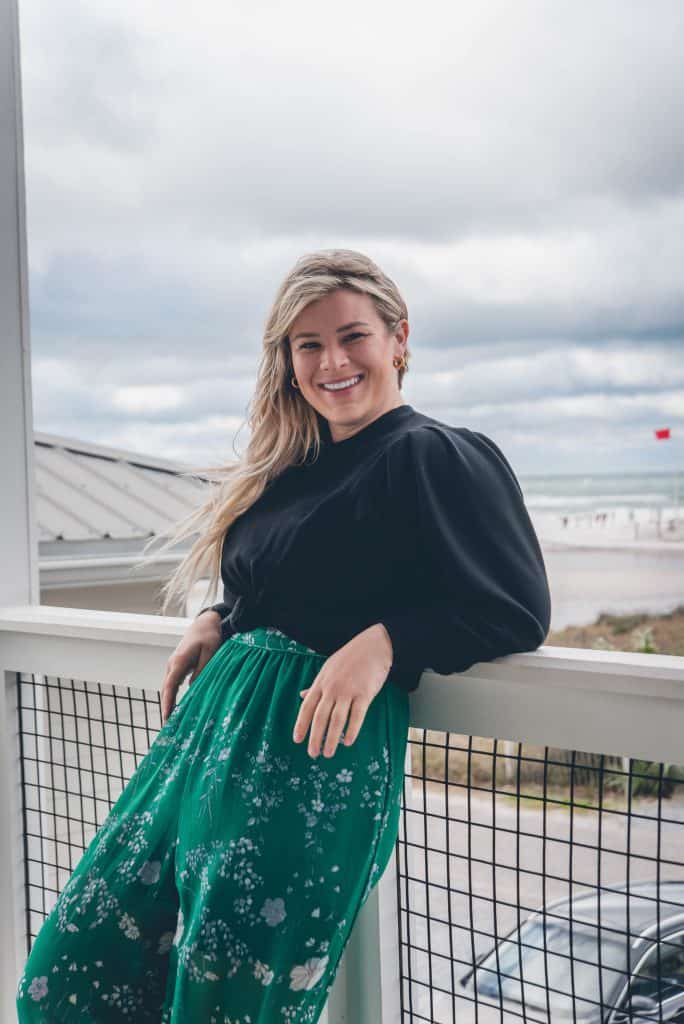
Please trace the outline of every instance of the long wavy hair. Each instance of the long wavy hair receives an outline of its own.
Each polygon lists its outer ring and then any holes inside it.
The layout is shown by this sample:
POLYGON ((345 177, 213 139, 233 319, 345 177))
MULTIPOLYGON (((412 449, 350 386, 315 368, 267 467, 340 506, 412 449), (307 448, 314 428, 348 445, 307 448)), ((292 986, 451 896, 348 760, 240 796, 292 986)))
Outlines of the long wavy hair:
MULTIPOLYGON (((185 518, 155 536, 145 545, 141 564, 145 564, 148 550, 164 536, 169 538, 154 555, 154 559, 189 536, 197 534, 197 539, 161 588, 162 613, 166 614, 172 602, 183 603, 193 585, 200 579, 210 578, 202 604, 212 601, 221 577, 221 557, 224 538, 232 523, 260 497, 271 480, 290 466, 318 456, 321 443, 319 414, 291 383, 293 372, 289 341, 290 328, 305 307, 340 288, 347 288, 369 295, 388 331, 394 331, 402 319, 408 318, 407 307, 395 283, 368 257, 356 250, 330 249, 306 254, 297 261, 279 287, 265 325, 261 359, 258 367, 255 391, 248 407, 247 423, 250 429, 250 438, 245 454, 234 464, 198 467, 183 475, 208 477, 213 485, 208 501, 185 518)), ((410 354, 407 346, 404 365, 397 370, 400 389, 410 354)))

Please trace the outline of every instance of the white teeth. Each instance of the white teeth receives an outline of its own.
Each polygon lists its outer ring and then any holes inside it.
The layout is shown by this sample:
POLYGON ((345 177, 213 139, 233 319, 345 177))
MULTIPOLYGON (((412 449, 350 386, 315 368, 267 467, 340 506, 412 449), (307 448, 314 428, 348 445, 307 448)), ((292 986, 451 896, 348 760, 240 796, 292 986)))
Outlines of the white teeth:
POLYGON ((324 384, 323 387, 328 390, 338 390, 353 385, 361 379, 360 376, 356 376, 345 381, 334 384, 324 384))

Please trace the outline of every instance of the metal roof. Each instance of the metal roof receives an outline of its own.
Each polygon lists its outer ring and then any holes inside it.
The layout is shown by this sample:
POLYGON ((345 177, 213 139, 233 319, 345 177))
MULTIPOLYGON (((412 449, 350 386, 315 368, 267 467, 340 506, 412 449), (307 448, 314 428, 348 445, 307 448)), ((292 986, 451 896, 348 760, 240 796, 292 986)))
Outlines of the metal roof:
MULTIPOLYGON (((101 580, 131 578, 127 570, 123 575, 115 569, 129 567, 138 558, 146 541, 186 516, 205 501, 211 484, 183 463, 40 432, 34 433, 35 511, 39 546, 41 582, 48 569, 52 585, 65 582, 63 570, 69 569, 69 582, 85 582, 92 577, 89 567, 109 570, 101 580), (74 578, 74 571, 80 567, 83 571, 74 578)), ((163 562, 175 561, 187 547, 178 546, 178 556, 168 554, 163 562)))

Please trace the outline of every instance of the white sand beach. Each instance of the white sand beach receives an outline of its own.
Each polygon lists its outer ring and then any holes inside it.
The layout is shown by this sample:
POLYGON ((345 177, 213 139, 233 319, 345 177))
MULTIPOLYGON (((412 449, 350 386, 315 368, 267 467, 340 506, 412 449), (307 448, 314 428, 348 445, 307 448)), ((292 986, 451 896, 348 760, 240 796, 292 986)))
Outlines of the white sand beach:
POLYGON ((585 512, 563 516, 557 513, 535 510, 530 513, 542 547, 552 593, 552 629, 562 629, 569 625, 593 623, 600 612, 623 614, 641 611, 653 614, 666 613, 684 602, 684 509, 663 508, 659 527, 657 510, 617 508, 606 513, 604 517, 585 512))
POLYGON ((657 551, 663 550, 684 552, 684 507, 669 506, 661 509, 644 507, 617 507, 601 512, 594 510, 561 513, 548 510, 531 509, 530 513, 539 537, 546 546, 572 547, 629 550, 657 551))

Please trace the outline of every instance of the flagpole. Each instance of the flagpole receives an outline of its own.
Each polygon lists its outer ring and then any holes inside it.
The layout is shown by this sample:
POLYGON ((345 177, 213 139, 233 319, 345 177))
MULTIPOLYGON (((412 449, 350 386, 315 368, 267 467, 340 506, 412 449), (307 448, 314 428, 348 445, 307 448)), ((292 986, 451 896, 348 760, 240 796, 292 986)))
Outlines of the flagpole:
MULTIPOLYGON (((669 440, 671 437, 671 431, 669 427, 664 428, 656 428, 654 432, 656 440, 669 440)), ((678 520, 679 487, 679 470, 675 470, 675 481, 676 495, 673 495, 675 502, 676 519, 678 520)), ((657 512, 657 538, 662 541, 662 504, 659 504, 657 512)))

